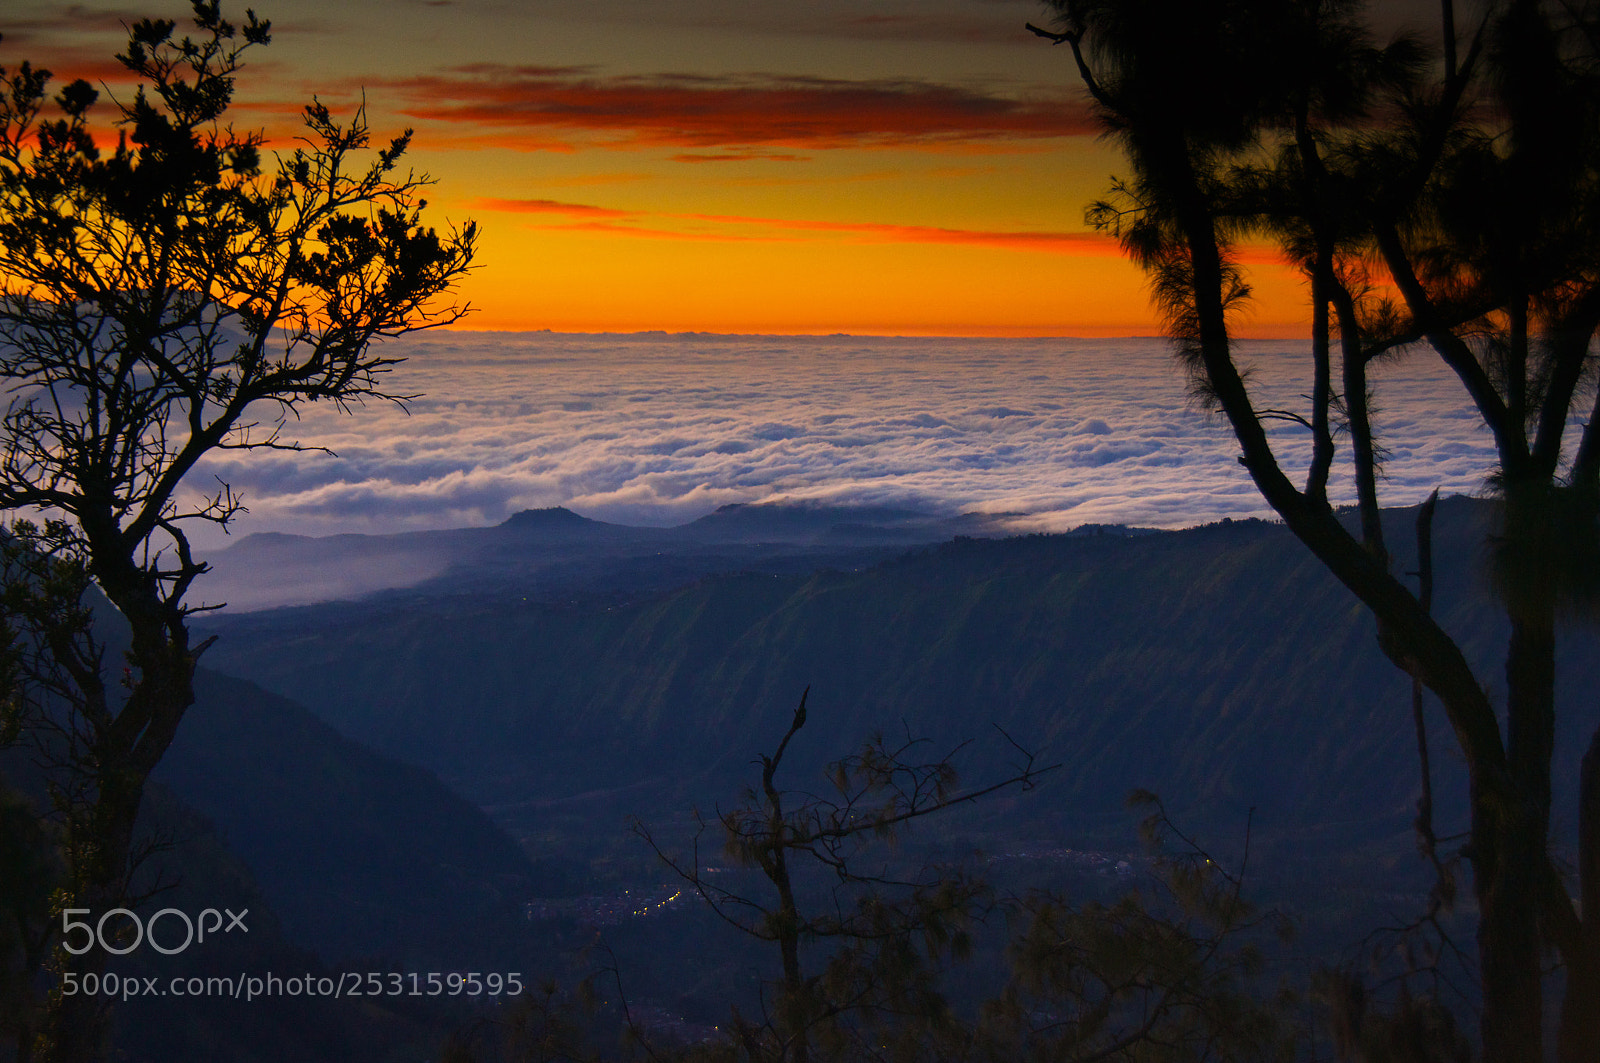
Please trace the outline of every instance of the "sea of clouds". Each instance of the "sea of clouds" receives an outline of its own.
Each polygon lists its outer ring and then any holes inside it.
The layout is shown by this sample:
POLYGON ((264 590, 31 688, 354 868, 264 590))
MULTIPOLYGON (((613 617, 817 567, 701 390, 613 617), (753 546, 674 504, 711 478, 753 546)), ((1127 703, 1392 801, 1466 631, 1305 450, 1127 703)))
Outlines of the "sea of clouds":
MULTIPOLYGON (((1015 514, 1018 530, 1062 530, 1090 522, 1172 527, 1268 513, 1241 466, 1226 422, 1197 408, 1163 340, 948 339, 450 333, 406 337, 384 350, 408 359, 384 379, 392 392, 416 395, 405 407, 371 401, 344 414, 328 403, 305 405, 284 435, 334 452, 230 451, 213 455, 188 481, 203 489, 215 476, 232 484, 249 508, 234 532, 369 533, 493 524, 522 509, 562 505, 593 518, 629 524, 680 525, 727 503, 787 500, 827 504, 886 504, 951 515, 966 512, 1015 514)), ((1491 441, 1450 372, 1424 350, 1376 369, 1377 426, 1386 452, 1385 504, 1416 502, 1430 491, 1477 493, 1494 461, 1491 441)), ((1299 345, 1259 340, 1242 345, 1258 406, 1307 411, 1308 359, 1299 345)), ((1294 480, 1303 480, 1310 434, 1285 421, 1274 426, 1274 444, 1294 480)), ((1336 497, 1350 498, 1349 477, 1341 470, 1332 484, 1336 497)))

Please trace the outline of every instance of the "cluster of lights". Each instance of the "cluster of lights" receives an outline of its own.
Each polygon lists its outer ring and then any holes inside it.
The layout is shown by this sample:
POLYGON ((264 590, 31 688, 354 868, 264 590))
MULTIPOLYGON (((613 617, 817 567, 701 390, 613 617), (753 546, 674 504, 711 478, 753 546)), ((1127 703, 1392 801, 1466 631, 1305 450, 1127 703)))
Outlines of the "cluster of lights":
POLYGON ((683 893, 680 888, 669 897, 653 905, 647 905, 643 908, 631 911, 634 916, 643 916, 648 914, 654 910, 663 908, 675 901, 683 893))

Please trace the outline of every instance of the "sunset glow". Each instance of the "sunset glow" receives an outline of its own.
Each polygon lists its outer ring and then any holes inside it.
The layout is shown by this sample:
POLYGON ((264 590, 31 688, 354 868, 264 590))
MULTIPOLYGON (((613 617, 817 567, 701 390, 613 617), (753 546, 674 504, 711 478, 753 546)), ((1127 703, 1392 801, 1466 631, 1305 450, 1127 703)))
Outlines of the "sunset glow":
MULTIPOLYGON (((1139 272, 1108 237, 1087 230, 1082 212, 1122 166, 1114 147, 1100 142, 1067 55, 1023 29, 1042 12, 1033 0, 830 1, 794 7, 701 1, 669 5, 561 0, 520 7, 440 0, 404 5, 283 1, 260 10, 273 23, 274 43, 252 52, 239 81, 236 123, 259 125, 279 149, 291 145, 300 108, 314 96, 347 116, 364 103, 377 138, 415 126, 411 163, 436 178, 433 215, 443 223, 477 219, 484 233, 478 267, 463 290, 477 311, 464 323, 477 330, 672 331, 942 335, 1149 335, 1159 331, 1139 272)), ((0 64, 13 68, 24 59, 121 95, 129 89, 111 56, 125 44, 125 25, 148 14, 183 20, 183 4, 146 11, 21 2, 0 19, 0 64)), ((1301 282, 1264 249, 1251 249, 1257 301, 1243 323, 1246 336, 1293 336, 1303 316, 1301 282)))

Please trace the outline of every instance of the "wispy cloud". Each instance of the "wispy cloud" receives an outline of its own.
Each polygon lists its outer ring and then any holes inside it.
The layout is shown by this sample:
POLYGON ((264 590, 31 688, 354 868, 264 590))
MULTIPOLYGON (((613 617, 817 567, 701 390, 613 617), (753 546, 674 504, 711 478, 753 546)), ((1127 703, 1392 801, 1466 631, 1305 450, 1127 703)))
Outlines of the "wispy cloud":
POLYGON ((48 70, 52 75, 52 90, 72 80, 83 79, 98 87, 103 83, 115 85, 129 84, 135 79, 128 69, 104 50, 86 46, 52 44, 44 47, 12 48, 13 41, 9 27, 3 27, 6 35, 6 67, 19 67, 24 58, 36 69, 48 70))
POLYGON ((975 230, 950 227, 694 213, 655 213, 541 199, 480 198, 471 204, 475 209, 576 219, 572 222, 546 227, 607 233, 638 238, 746 241, 795 238, 800 234, 838 235, 864 242, 962 245, 1049 253, 1098 256, 1121 256, 1117 241, 1102 234, 1084 232, 975 230), (661 221, 711 225, 713 229, 661 229, 661 221), (646 219, 654 219, 654 225, 641 224, 646 219))
POLYGON ((681 153, 670 156, 671 161, 691 164, 714 163, 741 163, 755 161, 796 162, 809 161, 808 157, 797 154, 747 151, 738 152, 705 153, 681 153))
POLYGON ((919 80, 859 80, 755 74, 733 77, 670 73, 650 76, 601 76, 589 68, 474 64, 389 82, 385 90, 401 98, 396 110, 413 117, 495 130, 495 141, 514 148, 526 139, 547 144, 555 134, 591 136, 606 144, 704 149, 757 147, 797 149, 904 147, 998 146, 1002 143, 1097 133, 1085 107, 1075 97, 1021 98, 959 85, 919 80))
POLYGON ((485 197, 473 201, 472 205, 479 209, 510 213, 545 214, 585 218, 619 218, 636 216, 632 212, 584 204, 569 203, 546 199, 514 199, 485 197))
POLYGON ((1006 44, 1030 45, 1035 41, 1022 27, 1028 18, 1038 20, 1039 5, 1031 0, 1004 0, 999 4, 987 2, 981 5, 922 1, 911 3, 875 3, 871 12, 863 14, 859 0, 809 0, 801 16, 792 7, 739 4, 707 4, 677 3, 666 17, 685 25, 775 36, 896 43, 917 42, 987 45, 1006 44), (1011 6, 1014 15, 1008 19, 994 10, 999 6, 1011 6))
POLYGON ((4 30, 8 44, 29 44, 39 36, 55 36, 65 34, 92 32, 121 33, 125 28, 148 16, 148 12, 138 12, 133 9, 103 8, 80 4, 71 4, 59 8, 38 10, 26 15, 12 14, 6 18, 4 30))

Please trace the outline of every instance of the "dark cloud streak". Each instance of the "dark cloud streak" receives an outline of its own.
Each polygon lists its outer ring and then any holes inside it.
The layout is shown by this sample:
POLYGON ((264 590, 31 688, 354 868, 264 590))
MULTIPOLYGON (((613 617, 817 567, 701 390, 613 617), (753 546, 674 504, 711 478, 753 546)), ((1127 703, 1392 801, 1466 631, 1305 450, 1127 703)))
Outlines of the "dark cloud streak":
POLYGON ((929 147, 1096 135, 1088 109, 1074 97, 1019 98, 962 86, 919 80, 857 80, 753 74, 734 78, 679 74, 600 77, 582 68, 476 64, 428 75, 393 80, 385 87, 405 100, 397 109, 414 118, 492 128, 511 140, 520 133, 590 133, 627 145, 708 148, 784 147, 795 148, 929 147))
POLYGON ((563 231, 580 230, 650 238, 741 241, 795 238, 736 231, 670 230, 634 224, 646 217, 730 227, 776 230, 780 233, 817 233, 853 237, 865 242, 961 245, 1062 254, 1120 257, 1122 249, 1112 237, 1090 232, 1016 231, 975 230, 933 226, 691 213, 654 214, 544 199, 509 199, 483 198, 473 202, 478 209, 579 219, 576 223, 544 227, 563 231))
POLYGON ((568 203, 546 199, 479 198, 471 204, 476 208, 493 211, 515 213, 550 214, 589 218, 623 218, 636 216, 634 212, 581 204, 568 203))

